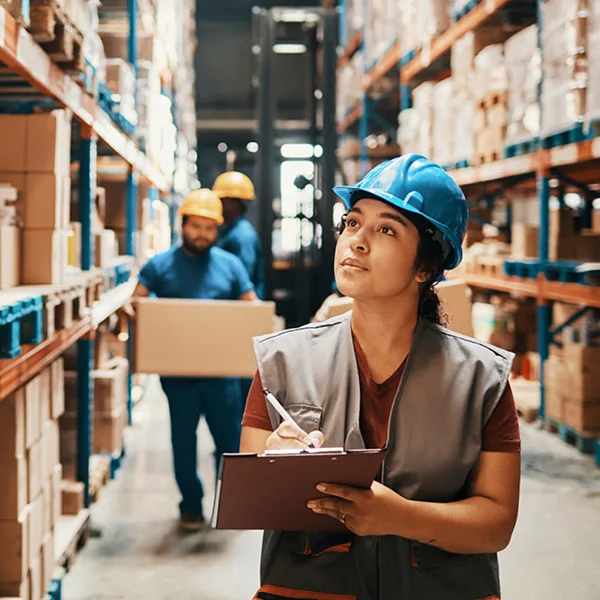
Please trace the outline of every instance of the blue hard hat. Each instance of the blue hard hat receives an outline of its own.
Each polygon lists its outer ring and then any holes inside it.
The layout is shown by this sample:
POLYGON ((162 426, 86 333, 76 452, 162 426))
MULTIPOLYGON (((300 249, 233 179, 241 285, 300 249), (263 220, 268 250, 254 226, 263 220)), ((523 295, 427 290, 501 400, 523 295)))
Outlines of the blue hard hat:
POLYGON ((456 268, 462 260, 462 242, 466 231, 468 219, 468 208, 464 194, 452 178, 443 168, 418 154, 407 154, 376 166, 355 186, 337 186, 333 190, 344 202, 348 209, 365 196, 372 196, 385 202, 400 210, 421 216, 435 227, 434 239, 439 241, 444 252, 444 267, 449 270, 456 268))

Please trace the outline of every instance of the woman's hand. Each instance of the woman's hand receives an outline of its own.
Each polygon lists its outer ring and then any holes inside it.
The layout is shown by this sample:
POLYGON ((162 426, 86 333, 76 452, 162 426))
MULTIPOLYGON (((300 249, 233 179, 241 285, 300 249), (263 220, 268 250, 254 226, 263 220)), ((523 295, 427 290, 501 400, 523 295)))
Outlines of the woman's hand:
POLYGON ((329 497, 308 502, 308 508, 319 514, 324 514, 332 517, 345 524, 348 529, 359 536, 370 536, 393 535, 398 519, 402 518, 403 509, 408 501, 390 489, 375 481, 369 490, 364 490, 349 486, 329 484, 320 484, 317 488, 319 492, 326 493, 329 497))
POLYGON ((317 448, 323 446, 324 438, 322 432, 318 431, 314 431, 308 434, 296 425, 284 421, 267 439, 266 450, 308 448, 311 444, 317 448))

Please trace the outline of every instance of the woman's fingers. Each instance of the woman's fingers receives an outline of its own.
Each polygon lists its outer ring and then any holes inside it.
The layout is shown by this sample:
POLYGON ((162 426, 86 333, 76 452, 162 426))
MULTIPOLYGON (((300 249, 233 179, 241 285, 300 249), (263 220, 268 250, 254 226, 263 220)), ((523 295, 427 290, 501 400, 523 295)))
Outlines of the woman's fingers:
POLYGON ((313 431, 307 436, 312 444, 315 448, 320 448, 323 446, 324 440, 324 436, 322 432, 318 431, 313 431))
POLYGON ((307 448, 312 444, 317 448, 323 445, 324 438, 322 432, 315 431, 308 434, 295 424, 287 422, 283 422, 273 434, 267 439, 267 449, 307 448))

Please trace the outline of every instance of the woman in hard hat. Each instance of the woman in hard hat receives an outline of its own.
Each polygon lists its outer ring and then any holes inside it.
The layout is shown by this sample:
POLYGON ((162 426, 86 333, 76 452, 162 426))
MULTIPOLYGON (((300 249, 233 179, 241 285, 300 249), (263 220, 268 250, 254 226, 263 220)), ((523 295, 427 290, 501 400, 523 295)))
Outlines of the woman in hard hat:
POLYGON ((224 224, 220 227, 218 245, 223 249, 236 255, 243 263, 254 286, 258 297, 264 300, 264 268, 262 259, 260 239, 255 229, 246 216, 249 204, 255 199, 255 192, 253 183, 245 174, 235 171, 222 173, 214 182, 213 189, 220 197, 223 205, 224 224))
MULTIPOLYGON (((454 333, 440 325, 443 319, 434 286, 444 272, 460 264, 468 214, 464 195, 444 169, 419 155, 406 155, 376 167, 356 186, 335 188, 348 210, 343 222, 335 256, 335 276, 340 292, 354 299, 353 312, 324 322, 262 338, 256 341, 258 372, 248 400, 241 442, 242 451, 263 453, 266 448, 302 448, 310 444, 351 449, 388 446, 382 472, 369 491, 323 482, 306 508, 346 524, 347 536, 267 531, 263 544, 260 599, 284 598, 331 600, 499 599, 500 591, 497 553, 508 545, 517 517, 520 475, 520 441, 516 411, 508 380, 514 355, 454 333), (278 397, 299 427, 282 423, 278 414, 264 403, 263 385, 278 397)), ((285 503, 285 489, 278 491, 285 503)))
MULTIPOLYGON (((191 192, 178 211, 182 219, 181 231, 182 243, 148 261, 140 271, 133 298, 147 296, 151 293, 163 298, 256 301, 256 295, 242 262, 236 257, 216 247, 218 226, 223 223, 222 205, 218 196, 211 190, 202 189, 191 192)), ((223 453, 237 451, 239 447, 240 426, 239 407, 242 400, 239 378, 189 378, 161 377, 161 383, 169 404, 175 477, 182 497, 180 505, 181 525, 185 531, 196 531, 204 525, 203 502, 203 487, 197 471, 197 432, 200 416, 204 414, 215 443, 217 466, 223 453)), ((198 331, 198 341, 202 342, 202 332, 198 331)))

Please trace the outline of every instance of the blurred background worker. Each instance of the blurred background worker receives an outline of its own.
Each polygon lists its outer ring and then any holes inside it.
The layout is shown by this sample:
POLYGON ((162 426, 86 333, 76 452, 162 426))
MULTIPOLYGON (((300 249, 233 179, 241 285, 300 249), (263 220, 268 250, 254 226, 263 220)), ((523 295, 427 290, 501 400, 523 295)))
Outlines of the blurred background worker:
POLYGON ((224 224, 219 228, 219 235, 218 246, 223 249, 237 256, 243 263, 254 286, 258 298, 264 299, 264 267, 261 254, 261 246, 259 237, 254 227, 246 217, 249 203, 255 199, 255 190, 252 181, 244 173, 233 171, 223 173, 217 177, 213 186, 213 191, 222 199, 224 224))
MULTIPOLYGON (((182 243, 148 261, 140 272, 133 298, 154 295, 163 298, 255 301, 257 297, 245 267, 237 257, 217 247, 218 228, 224 221, 221 201, 216 193, 208 189, 192 191, 180 207, 182 243)), ((223 452, 238 452, 241 429, 241 386, 239 378, 187 378, 161 377, 161 383, 169 404, 175 477, 182 496, 180 505, 181 525, 187 531, 199 530, 204 522, 202 503, 204 491, 197 470, 197 430, 201 414, 204 415, 215 443, 217 466, 223 452)), ((198 342, 202 344, 202 332, 198 330, 198 342)))

